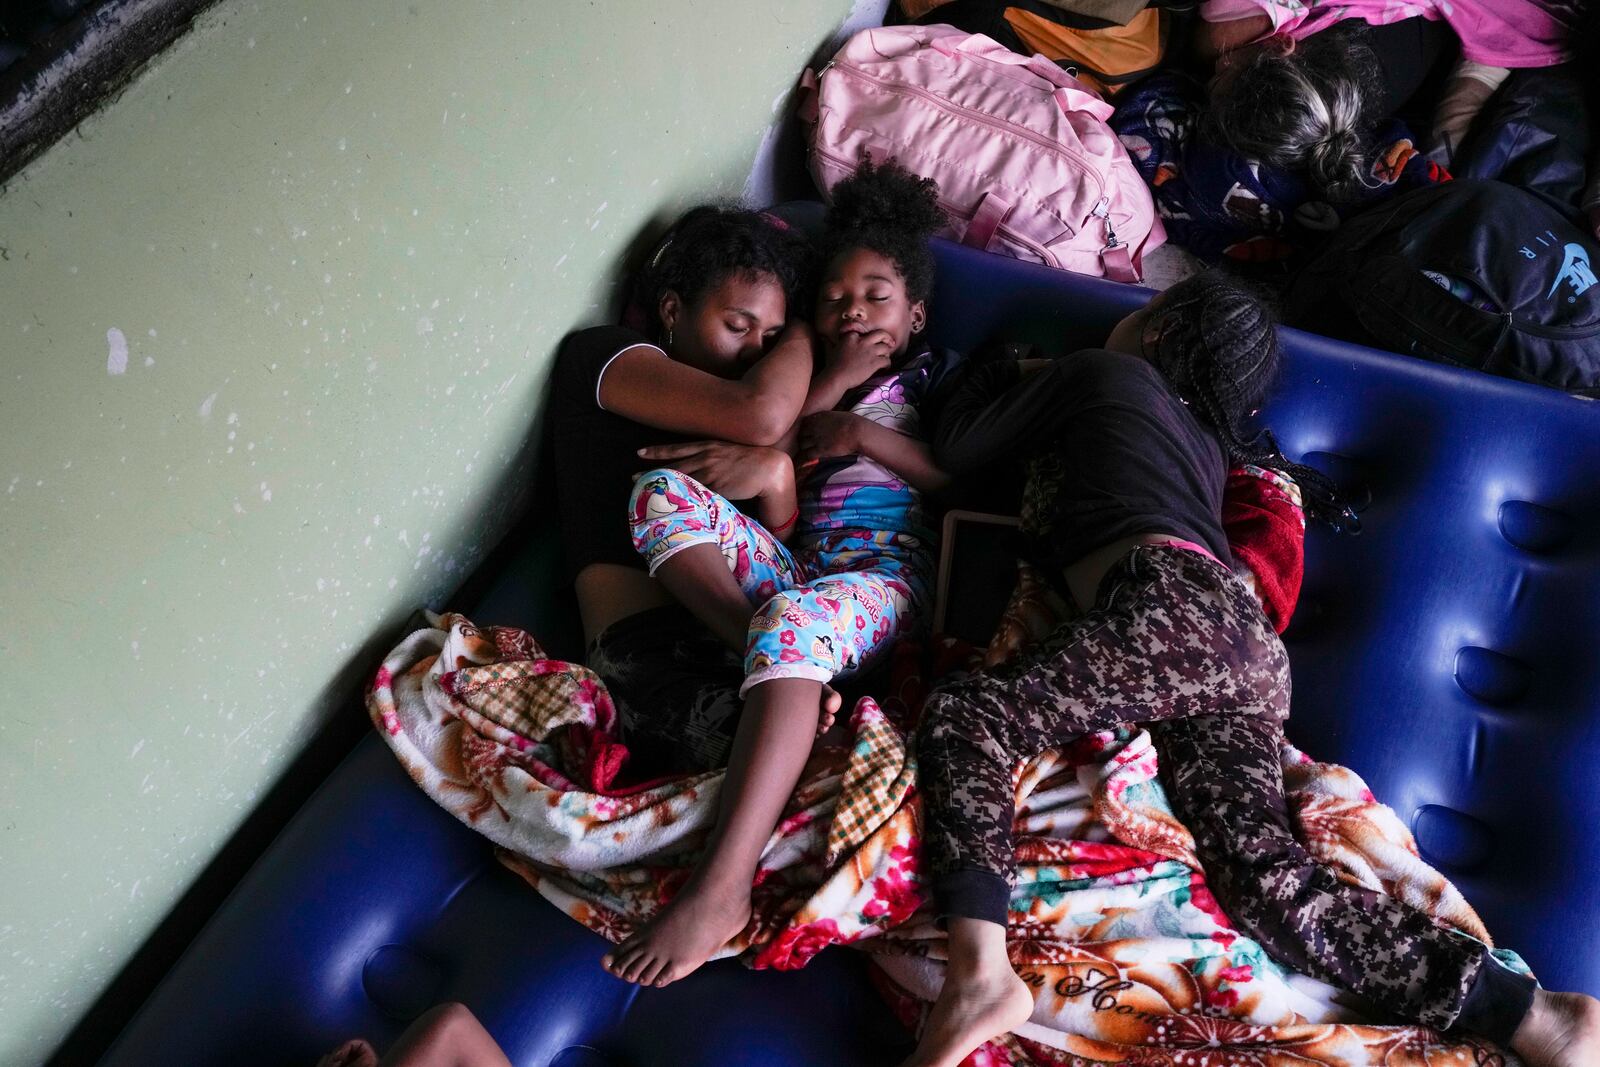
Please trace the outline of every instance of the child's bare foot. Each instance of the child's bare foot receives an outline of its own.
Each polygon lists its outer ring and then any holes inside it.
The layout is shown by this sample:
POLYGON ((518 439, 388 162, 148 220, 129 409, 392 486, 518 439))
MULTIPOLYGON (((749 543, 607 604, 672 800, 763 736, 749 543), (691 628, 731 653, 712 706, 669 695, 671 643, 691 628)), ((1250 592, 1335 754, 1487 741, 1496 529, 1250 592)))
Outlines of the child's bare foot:
POLYGON ((917 1048, 901 1067, 955 1067, 983 1043, 1013 1030, 1030 1018, 1034 1005, 1029 989, 1005 961, 998 966, 989 966, 964 974, 949 969, 940 994, 931 1011, 917 1048))
POLYGON ((364 1039, 352 1039, 326 1054, 318 1062, 317 1067, 377 1067, 378 1057, 374 1047, 364 1039))
POLYGON ((831 686, 824 684, 821 688, 821 711, 817 731, 819 737, 827 732, 833 725, 838 714, 842 707, 842 698, 831 686))
POLYGON ((644 986, 663 987, 693 972, 746 927, 752 911, 748 884, 738 891, 691 880, 645 929, 635 934, 602 959, 603 966, 616 977, 644 986))
POLYGON ((1512 1039, 1511 1048, 1529 1067, 1593 1067, 1600 1062, 1600 1002, 1593 997, 1577 993, 1553 993, 1539 988, 1535 993, 1534 1002, 1512 1039))

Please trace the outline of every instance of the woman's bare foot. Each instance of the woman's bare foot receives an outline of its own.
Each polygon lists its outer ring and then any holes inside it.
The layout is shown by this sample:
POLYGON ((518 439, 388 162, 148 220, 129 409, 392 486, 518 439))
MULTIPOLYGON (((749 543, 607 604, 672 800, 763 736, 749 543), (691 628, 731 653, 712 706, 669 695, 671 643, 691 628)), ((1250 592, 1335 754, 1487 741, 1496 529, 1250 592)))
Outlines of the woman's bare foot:
POLYGON ((712 886, 698 879, 692 879, 650 924, 603 957, 602 964, 613 976, 644 986, 663 987, 692 973, 747 926, 752 912, 749 885, 739 890, 712 886))
POLYGON ((1511 1049, 1530 1067, 1594 1067, 1600 1063, 1600 1002, 1593 997, 1577 993, 1554 993, 1538 988, 1531 1008, 1512 1038, 1511 1049))
POLYGON ((953 966, 948 970, 942 990, 932 1009, 916 1049, 901 1067, 955 1067, 983 1043, 1013 1030, 1030 1018, 1035 1003, 1027 986, 1016 974, 1006 960, 1000 966, 986 965, 976 971, 961 973, 953 966))
POLYGON ((377 1067, 378 1057, 375 1048, 364 1039, 352 1039, 326 1054, 318 1062, 317 1067, 377 1067))

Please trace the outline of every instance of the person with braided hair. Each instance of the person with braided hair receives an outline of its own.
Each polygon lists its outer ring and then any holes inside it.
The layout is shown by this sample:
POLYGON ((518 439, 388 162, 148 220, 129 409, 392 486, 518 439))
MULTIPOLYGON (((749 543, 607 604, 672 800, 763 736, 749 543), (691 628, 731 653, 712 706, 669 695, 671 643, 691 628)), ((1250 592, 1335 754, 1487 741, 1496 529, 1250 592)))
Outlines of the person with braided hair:
POLYGON ((794 428, 779 445, 793 450, 798 466, 798 500, 781 522, 761 522, 734 507, 740 470, 720 471, 702 459, 707 442, 643 449, 641 457, 664 465, 637 478, 630 507, 634 544, 656 580, 743 658, 742 712, 738 718, 716 826, 691 877, 657 917, 604 958, 608 971, 628 981, 661 987, 690 974, 743 929, 751 917, 751 892, 761 857, 805 767, 815 736, 828 727, 838 704, 828 699, 828 683, 863 672, 924 617, 931 598, 935 534, 922 497, 947 483, 925 440, 919 408, 940 389, 960 357, 920 341, 934 272, 929 236, 945 224, 935 184, 893 164, 863 163, 856 174, 835 186, 821 241, 822 274, 812 323, 822 356, 794 428))
POLYGON ((924 867, 949 940, 946 980, 907 1067, 954 1067, 979 1045, 1028 1021, 1033 997, 1009 964, 1006 935, 1012 877, 1013 769, 1018 761, 1097 730, 1148 723, 1173 808, 1190 829, 1209 887, 1233 922, 1285 966, 1353 991, 1394 1014, 1442 1030, 1466 1031, 1510 1047, 1533 1067, 1578 1067, 1600 1061, 1600 1002, 1580 994, 1552 994, 1497 962, 1484 944, 1441 926, 1401 901, 1348 883, 1315 862, 1293 834, 1279 762, 1291 691, 1288 654, 1251 593, 1231 567, 1219 514, 1228 461, 1273 465, 1303 482, 1311 516, 1339 524, 1349 515, 1325 477, 1282 458, 1268 436, 1250 437, 1240 429, 1274 383, 1280 352, 1273 318, 1255 296, 1217 272, 1185 280, 1118 324, 1102 349, 1076 352, 1029 374, 1019 366, 992 377, 987 398, 951 400, 934 454, 954 475, 994 459, 1007 442, 989 432, 981 449, 963 440, 965 428, 990 426, 996 411, 1017 412, 1047 394, 1055 407, 1030 481, 1048 470, 1052 485, 1030 487, 1033 549, 1083 611, 1010 666, 949 681, 926 701, 916 740, 924 814, 924 867))

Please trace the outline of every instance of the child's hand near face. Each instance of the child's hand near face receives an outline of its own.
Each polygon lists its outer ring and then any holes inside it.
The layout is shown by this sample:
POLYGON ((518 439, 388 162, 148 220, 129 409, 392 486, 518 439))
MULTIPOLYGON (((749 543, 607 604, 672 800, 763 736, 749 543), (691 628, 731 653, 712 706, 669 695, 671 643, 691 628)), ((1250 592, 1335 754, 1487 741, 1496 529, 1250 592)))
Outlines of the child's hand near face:
POLYGON ((889 369, 896 348, 893 336, 887 330, 878 329, 860 333, 846 333, 841 336, 836 347, 830 346, 826 353, 825 371, 836 377, 838 384, 849 390, 861 385, 874 375, 889 369))

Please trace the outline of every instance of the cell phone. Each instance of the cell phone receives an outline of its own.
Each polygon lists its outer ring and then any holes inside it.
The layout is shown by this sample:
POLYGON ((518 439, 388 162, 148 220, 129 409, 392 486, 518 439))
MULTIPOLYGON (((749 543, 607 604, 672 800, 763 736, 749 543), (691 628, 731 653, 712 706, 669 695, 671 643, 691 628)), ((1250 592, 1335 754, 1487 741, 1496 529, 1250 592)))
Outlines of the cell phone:
POLYGON ((1021 548, 1020 517, 964 510, 947 511, 943 522, 933 624, 935 632, 953 636, 983 647, 992 639, 1018 581, 1017 563, 1021 548))

